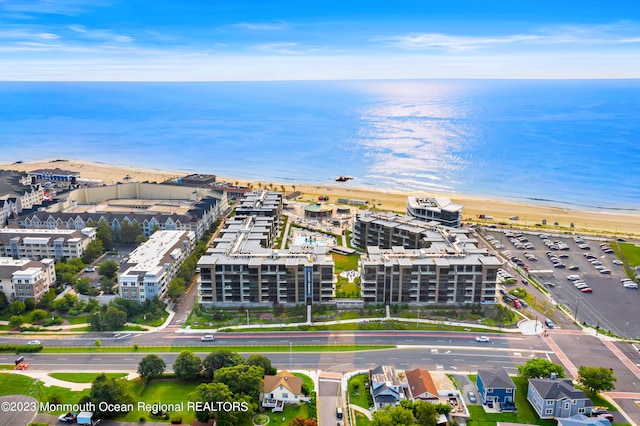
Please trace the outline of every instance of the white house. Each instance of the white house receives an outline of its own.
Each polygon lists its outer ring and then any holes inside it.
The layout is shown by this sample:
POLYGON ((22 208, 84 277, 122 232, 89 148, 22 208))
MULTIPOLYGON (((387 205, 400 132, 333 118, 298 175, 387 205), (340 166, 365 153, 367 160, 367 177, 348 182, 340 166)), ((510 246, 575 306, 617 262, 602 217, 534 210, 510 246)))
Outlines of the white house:
POLYGON ((301 401, 302 395, 302 378, 295 376, 287 370, 283 370, 275 375, 265 375, 263 383, 263 391, 262 406, 266 408, 272 408, 274 412, 278 411, 282 411, 285 404, 296 404, 301 401))

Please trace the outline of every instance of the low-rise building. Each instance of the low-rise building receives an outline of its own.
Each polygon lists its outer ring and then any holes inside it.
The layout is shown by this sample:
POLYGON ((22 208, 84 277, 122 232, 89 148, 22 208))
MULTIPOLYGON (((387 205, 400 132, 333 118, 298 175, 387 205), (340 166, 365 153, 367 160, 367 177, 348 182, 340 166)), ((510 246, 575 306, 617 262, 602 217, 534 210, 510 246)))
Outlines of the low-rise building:
POLYGON ((80 230, 58 229, 29 229, 7 228, 0 229, 0 256, 10 256, 16 258, 27 258, 36 260, 46 258, 60 259, 65 258, 81 258, 90 242, 96 238, 96 228, 87 227, 80 230))
POLYGON ((14 259, 10 257, 0 257, 0 291, 4 292, 9 302, 17 300, 24 301, 27 299, 32 298, 37 302, 48 292, 51 285, 56 282, 55 263, 53 259, 43 259, 40 261, 25 259, 14 259))
POLYGON ((6 224, 8 219, 18 215, 24 210, 32 209, 35 206, 41 205, 44 199, 44 190, 38 185, 29 185, 29 179, 26 174, 21 172, 0 170, 0 228, 6 224))
POLYGON ((592 401, 588 398, 584 392, 574 387, 573 382, 569 379, 552 378, 548 379, 529 379, 527 399, 541 419, 568 418, 580 414, 590 415, 593 407, 592 401))
POLYGON ((462 213, 463 206, 458 204, 452 203, 450 199, 443 197, 431 197, 409 196, 407 202, 407 215, 423 221, 431 222, 434 221, 450 227, 461 227, 462 213))
POLYGON ((405 370, 406 381, 407 379, 407 385, 410 397, 413 402, 418 401, 427 401, 437 403, 439 402, 439 393, 429 371, 421 369, 405 370))
POLYGON ((401 400, 405 399, 402 383, 399 378, 395 368, 387 365, 381 365, 369 371, 370 392, 374 402, 375 409, 383 408, 388 405, 395 406, 399 404, 401 400))
POLYGON ((515 411, 515 400, 516 386, 505 369, 483 369, 477 371, 476 381, 476 385, 483 404, 491 404, 498 408, 502 408, 503 404, 508 411, 515 411))
POLYGON ((184 231, 157 231, 144 243, 131 252, 118 277, 118 293, 120 297, 142 303, 149 299, 155 298, 164 299, 170 282, 176 275, 181 265, 191 252, 196 243, 196 238, 194 232, 184 231))
POLYGON ((34 182, 44 180, 49 181, 53 181, 75 183, 77 179, 81 176, 79 172, 57 168, 53 168, 51 169, 39 169, 28 172, 28 177, 34 182))
POLYGON ((302 390, 302 378, 295 376, 287 370, 284 370, 275 375, 264 375, 262 394, 262 407, 271 409, 275 412, 283 411, 285 405, 291 405, 298 404, 303 397, 302 390))

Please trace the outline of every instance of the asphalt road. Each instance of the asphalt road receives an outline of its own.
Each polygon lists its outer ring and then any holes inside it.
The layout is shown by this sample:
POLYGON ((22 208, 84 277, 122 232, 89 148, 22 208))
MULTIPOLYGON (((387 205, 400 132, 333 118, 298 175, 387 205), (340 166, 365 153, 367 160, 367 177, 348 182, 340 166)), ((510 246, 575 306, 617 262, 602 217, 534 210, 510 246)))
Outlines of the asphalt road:
MULTIPOLYGON (((216 347, 233 346, 286 346, 291 344, 295 346, 310 345, 322 346, 331 344, 346 345, 417 345, 489 347, 502 349, 513 348, 524 350, 548 350, 546 344, 537 336, 483 333, 491 338, 490 343, 479 343, 475 341, 477 333, 431 332, 423 331, 368 331, 346 332, 286 332, 264 333, 216 333, 214 342, 203 342, 199 339, 207 333, 191 334, 177 333, 172 330, 165 330, 159 333, 119 333, 115 336, 111 333, 88 333, 84 335, 50 336, 38 338, 45 347, 93 347, 97 338, 103 346, 119 346, 129 349, 135 344, 142 346, 193 346, 194 350, 206 351, 216 347)), ((1 336, 0 343, 20 342, 25 343, 34 337, 10 336, 1 336)))

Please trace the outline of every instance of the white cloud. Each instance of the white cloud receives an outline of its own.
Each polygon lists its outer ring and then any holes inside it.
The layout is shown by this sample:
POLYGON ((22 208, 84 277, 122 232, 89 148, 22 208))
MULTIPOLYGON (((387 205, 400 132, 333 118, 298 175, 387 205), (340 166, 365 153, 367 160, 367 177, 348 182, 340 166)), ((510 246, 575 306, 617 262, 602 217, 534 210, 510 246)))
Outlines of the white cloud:
POLYGON ((271 23, 259 23, 239 22, 241 23, 231 24, 230 27, 246 30, 257 31, 277 31, 282 30, 288 28, 288 24, 283 22, 271 23))
POLYGON ((301 55, 305 53, 305 51, 300 49, 296 49, 299 45, 298 43, 288 42, 276 42, 274 43, 269 43, 254 45, 253 48, 254 49, 267 53, 282 55, 301 55))
POLYGON ((82 38, 90 39, 115 42, 122 43, 129 43, 134 41, 133 37, 128 36, 114 33, 112 30, 106 29, 88 29, 82 26, 76 25, 66 27, 76 33, 80 34, 82 38))
POLYGON ((373 37, 371 41, 384 43, 405 50, 443 50, 455 52, 509 45, 559 45, 566 44, 589 45, 618 44, 640 43, 640 29, 626 23, 594 26, 583 26, 569 25, 544 27, 534 32, 502 35, 461 35, 438 33, 412 33, 400 35, 373 37))

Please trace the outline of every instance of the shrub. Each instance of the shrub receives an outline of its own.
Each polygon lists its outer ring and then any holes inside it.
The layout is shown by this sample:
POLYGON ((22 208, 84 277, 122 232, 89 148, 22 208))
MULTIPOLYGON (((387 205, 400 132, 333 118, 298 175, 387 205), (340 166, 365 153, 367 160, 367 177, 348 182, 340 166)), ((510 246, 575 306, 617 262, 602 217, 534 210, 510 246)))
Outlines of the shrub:
POLYGON ((174 424, 181 424, 182 422, 182 417, 180 416, 174 416, 173 418, 172 416, 171 423, 174 424))
POLYGON ((43 349, 42 345, 26 345, 4 344, 0 344, 0 352, 28 353, 32 353, 39 352, 43 349))
POLYGON ((143 423, 143 422, 147 421, 146 420, 145 416, 140 416, 139 418, 139 422, 143 423))

